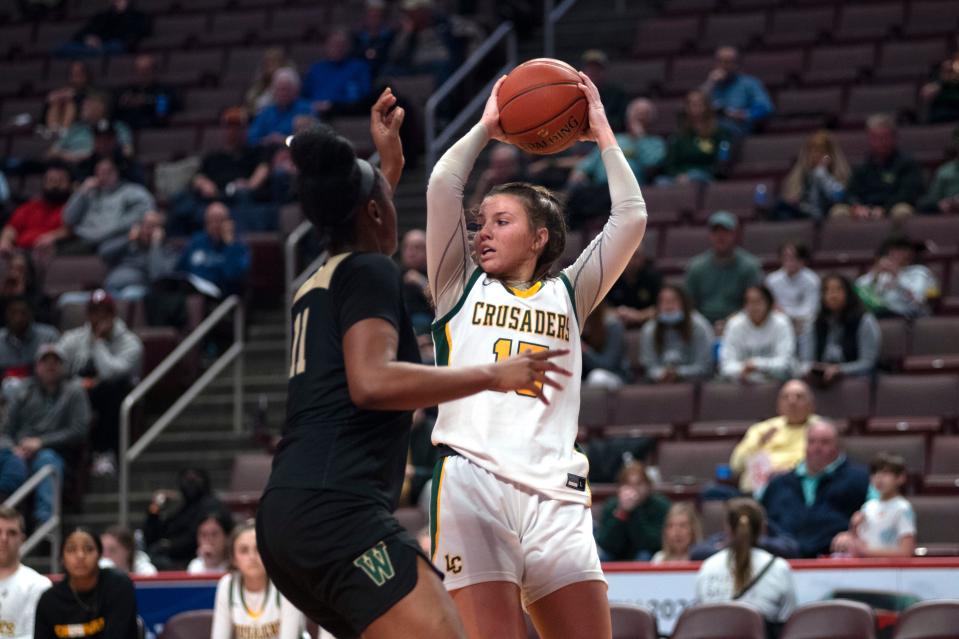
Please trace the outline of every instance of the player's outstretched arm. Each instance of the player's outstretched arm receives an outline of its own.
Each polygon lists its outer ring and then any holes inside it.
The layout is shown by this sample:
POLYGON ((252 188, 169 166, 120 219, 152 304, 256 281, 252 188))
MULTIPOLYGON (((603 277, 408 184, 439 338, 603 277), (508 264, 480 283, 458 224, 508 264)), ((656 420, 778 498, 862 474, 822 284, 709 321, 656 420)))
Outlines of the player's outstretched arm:
POLYGON ((371 109, 370 130, 375 147, 380 156, 380 170, 395 192, 405 164, 405 159, 399 132, 405 117, 405 110, 397 105, 397 98, 392 92, 391 88, 387 87, 381 94, 371 109))
POLYGON ((345 365, 351 401, 361 408, 377 410, 409 410, 436 405, 487 390, 505 391, 529 390, 547 404, 546 388, 563 389, 552 377, 559 375, 571 376, 570 372, 549 361, 568 352, 553 350, 536 353, 527 352, 490 365, 462 367, 436 367, 395 361, 399 339, 395 327, 386 320, 373 318, 357 322, 347 330, 343 340, 345 365))

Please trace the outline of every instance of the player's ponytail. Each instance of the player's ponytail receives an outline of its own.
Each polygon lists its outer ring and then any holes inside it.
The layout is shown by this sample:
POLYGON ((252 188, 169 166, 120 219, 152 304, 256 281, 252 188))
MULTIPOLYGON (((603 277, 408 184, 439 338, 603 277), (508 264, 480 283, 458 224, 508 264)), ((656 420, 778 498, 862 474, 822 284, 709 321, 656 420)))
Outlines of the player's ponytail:
POLYGON ((363 160, 358 160, 350 142, 326 126, 322 125, 296 135, 290 144, 292 158, 298 169, 297 183, 300 202, 305 217, 325 236, 334 244, 347 243, 355 239, 355 222, 357 210, 373 198, 378 199, 383 196, 379 171, 363 160))
POLYGON ((508 195, 518 198, 523 204, 529 218, 530 226, 534 231, 544 227, 548 232, 548 239, 537 260, 533 278, 534 282, 549 275, 555 263, 562 255, 565 249, 567 230, 563 206, 548 188, 523 182, 512 182, 496 186, 487 193, 487 197, 495 195, 508 195))
POLYGON ((735 498, 727 501, 727 522, 731 535, 731 541, 729 547, 729 559, 734 585, 734 595, 739 595, 748 584, 752 574, 751 556, 753 548, 756 544, 763 530, 765 519, 763 511, 760 505, 751 498, 735 498))

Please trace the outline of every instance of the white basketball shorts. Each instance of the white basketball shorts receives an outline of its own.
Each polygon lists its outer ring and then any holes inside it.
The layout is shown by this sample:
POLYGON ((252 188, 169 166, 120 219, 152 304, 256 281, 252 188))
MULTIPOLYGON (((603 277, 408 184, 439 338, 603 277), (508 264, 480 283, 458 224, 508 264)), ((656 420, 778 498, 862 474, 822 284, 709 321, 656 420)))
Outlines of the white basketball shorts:
POLYGON ((593 536, 591 511, 587 506, 548 498, 526 488, 497 477, 461 456, 448 456, 438 462, 432 488, 431 519, 432 561, 445 576, 444 584, 449 591, 484 582, 504 580, 520 586, 524 608, 541 598, 565 586, 582 581, 605 581, 593 536))

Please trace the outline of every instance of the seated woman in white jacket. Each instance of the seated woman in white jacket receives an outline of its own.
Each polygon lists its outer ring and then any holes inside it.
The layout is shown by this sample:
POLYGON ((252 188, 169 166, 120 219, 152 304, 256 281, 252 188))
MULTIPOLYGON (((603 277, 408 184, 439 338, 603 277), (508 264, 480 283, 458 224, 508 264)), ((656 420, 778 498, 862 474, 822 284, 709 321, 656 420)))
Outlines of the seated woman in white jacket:
POLYGON ((795 361, 796 339, 792 323, 786 315, 774 309, 774 299, 769 289, 763 285, 753 285, 746 289, 744 308, 730 318, 726 325, 720 355, 720 375, 728 380, 756 383, 788 380, 792 373, 795 361))

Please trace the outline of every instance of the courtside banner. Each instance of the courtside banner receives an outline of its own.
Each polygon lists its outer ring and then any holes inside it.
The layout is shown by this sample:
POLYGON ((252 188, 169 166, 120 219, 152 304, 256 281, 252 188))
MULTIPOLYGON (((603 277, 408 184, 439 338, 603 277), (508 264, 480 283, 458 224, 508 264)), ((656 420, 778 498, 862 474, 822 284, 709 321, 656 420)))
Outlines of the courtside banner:
MULTIPOLYGON (((897 592, 925 599, 959 598, 959 559, 872 560, 837 559, 831 560, 791 560, 799 605, 827 598, 834 590, 847 589, 897 592)), ((651 610, 657 618, 659 633, 670 634, 682 610, 693 603, 695 596, 695 585, 699 562, 687 562, 656 566, 633 562, 603 564, 609 586, 608 594, 610 601, 638 604, 651 610)))

